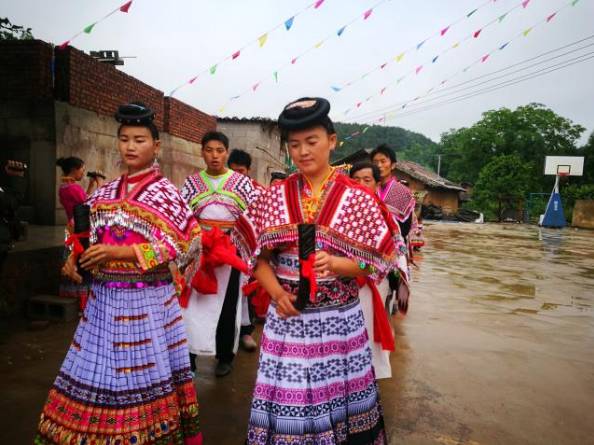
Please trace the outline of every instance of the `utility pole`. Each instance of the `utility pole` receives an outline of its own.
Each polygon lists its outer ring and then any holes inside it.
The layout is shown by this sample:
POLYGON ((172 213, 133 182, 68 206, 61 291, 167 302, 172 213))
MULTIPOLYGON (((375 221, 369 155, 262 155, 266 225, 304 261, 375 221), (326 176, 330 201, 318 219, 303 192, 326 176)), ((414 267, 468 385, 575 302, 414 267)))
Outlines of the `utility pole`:
POLYGON ((441 160, 442 154, 437 154, 438 159, 437 174, 439 176, 440 176, 441 164, 441 160))

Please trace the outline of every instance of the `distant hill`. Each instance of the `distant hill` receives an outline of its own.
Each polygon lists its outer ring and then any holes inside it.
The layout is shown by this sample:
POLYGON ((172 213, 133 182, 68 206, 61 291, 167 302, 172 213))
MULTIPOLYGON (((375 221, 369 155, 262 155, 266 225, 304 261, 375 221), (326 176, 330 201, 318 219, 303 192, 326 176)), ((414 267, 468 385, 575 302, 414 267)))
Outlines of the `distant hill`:
MULTIPOLYGON (((430 139, 419 133, 412 132, 399 127, 392 127, 373 125, 363 134, 361 134, 345 142, 342 147, 338 147, 332 157, 333 161, 344 157, 363 148, 373 148, 383 143, 387 143, 396 150, 397 156, 402 159, 407 159, 434 170, 436 169, 436 155, 438 152, 438 145, 430 139)), ((345 137, 356 132, 362 132, 367 125, 346 123, 335 123, 335 127, 338 133, 339 141, 343 141, 345 137)))

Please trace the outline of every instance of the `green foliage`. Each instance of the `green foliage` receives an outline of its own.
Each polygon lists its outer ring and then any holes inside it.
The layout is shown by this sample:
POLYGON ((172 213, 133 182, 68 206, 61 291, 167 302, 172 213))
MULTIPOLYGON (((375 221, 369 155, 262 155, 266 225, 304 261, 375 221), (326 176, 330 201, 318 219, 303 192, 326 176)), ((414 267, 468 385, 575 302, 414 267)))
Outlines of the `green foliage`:
POLYGON ((436 156, 438 145, 424 135, 406 130, 402 128, 373 125, 364 133, 361 131, 368 125, 344 123, 335 123, 335 127, 338 134, 339 140, 344 140, 344 138, 356 132, 362 132, 361 134, 345 142, 343 146, 339 148, 334 152, 332 160, 335 161, 364 148, 374 148, 383 143, 387 143, 395 149, 399 158, 413 161, 433 169, 436 169, 436 156))
POLYGON ((500 155, 493 158, 482 168, 478 176, 473 192, 473 204, 477 209, 481 209, 489 219, 495 218, 501 222, 503 211, 507 208, 517 208, 518 201, 522 201, 526 193, 531 189, 531 172, 534 168, 533 163, 525 161, 517 154, 509 155, 500 155))
POLYGON ((594 199, 594 184, 583 184, 582 185, 574 184, 560 187, 561 196, 564 208, 564 212, 566 219, 570 221, 572 217, 574 205, 577 200, 590 200, 594 199))
POLYGON ((0 40, 30 40, 34 38, 31 31, 31 28, 25 28, 22 26, 12 24, 8 18, 0 18, 0 40))
POLYGON ((522 160, 529 163, 530 170, 525 179, 535 179, 532 191, 537 192, 544 191, 550 188, 550 179, 543 175, 545 155, 580 155, 580 150, 576 148, 576 143, 585 129, 540 104, 531 104, 512 110, 505 108, 484 112, 482 119, 470 127, 450 131, 442 135, 440 149, 443 154, 442 174, 452 181, 476 183, 483 167, 493 159, 500 156, 516 155, 522 160))

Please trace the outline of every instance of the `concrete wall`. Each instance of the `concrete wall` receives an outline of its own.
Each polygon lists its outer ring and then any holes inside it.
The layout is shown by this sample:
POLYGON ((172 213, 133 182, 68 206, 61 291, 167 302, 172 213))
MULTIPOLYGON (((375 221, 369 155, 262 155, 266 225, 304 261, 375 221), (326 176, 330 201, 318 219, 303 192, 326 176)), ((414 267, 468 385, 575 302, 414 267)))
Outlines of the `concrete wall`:
POLYGON ((594 229, 594 200, 577 200, 574 207, 572 219, 572 226, 580 228, 590 229, 594 229))
POLYGON ((275 171, 284 170, 286 167, 284 163, 285 157, 284 149, 281 147, 279 130, 273 122, 241 120, 223 120, 218 120, 217 127, 218 131, 225 133, 229 138, 230 142, 230 148, 238 148, 247 151, 252 157, 252 163, 251 176, 263 185, 267 185, 270 180, 270 172, 275 171))

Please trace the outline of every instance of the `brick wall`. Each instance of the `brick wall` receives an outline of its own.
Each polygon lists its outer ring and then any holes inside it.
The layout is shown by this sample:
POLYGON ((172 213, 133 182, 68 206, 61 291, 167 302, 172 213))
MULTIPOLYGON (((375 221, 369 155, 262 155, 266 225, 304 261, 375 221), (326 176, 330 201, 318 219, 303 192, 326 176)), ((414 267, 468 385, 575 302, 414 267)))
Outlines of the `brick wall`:
POLYGON ((215 131, 217 125, 216 118, 200 111, 172 97, 165 97, 164 102, 165 115, 164 130, 170 134, 190 141, 200 143, 203 136, 207 131, 215 131))
POLYGON ((16 100, 21 101, 35 99, 35 100, 52 98, 52 77, 51 73, 52 49, 50 45, 39 40, 19 41, 0 41, 0 100, 16 100))

